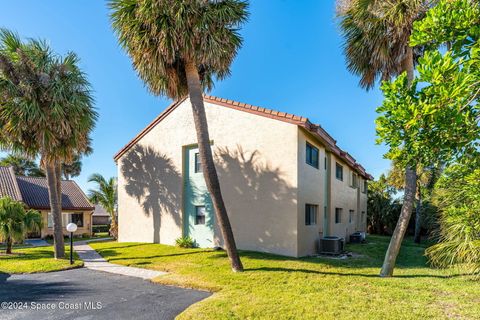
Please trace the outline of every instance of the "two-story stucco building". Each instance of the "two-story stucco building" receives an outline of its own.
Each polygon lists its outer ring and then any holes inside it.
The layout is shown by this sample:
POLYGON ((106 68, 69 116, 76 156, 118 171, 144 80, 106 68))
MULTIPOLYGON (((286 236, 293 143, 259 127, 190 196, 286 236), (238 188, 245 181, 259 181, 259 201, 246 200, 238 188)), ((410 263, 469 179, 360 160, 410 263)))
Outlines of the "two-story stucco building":
MULTIPOLYGON (((316 253, 319 238, 328 234, 347 238, 353 232, 366 230, 367 182, 371 177, 353 157, 339 148, 333 138, 318 125, 313 124, 306 118, 206 95, 204 99, 212 147, 223 194, 237 245, 239 249, 261 251, 290 256, 303 256, 316 253)), ((114 156, 118 167, 118 196, 119 242, 134 241, 173 244, 180 236, 190 236, 202 247, 222 246, 222 240, 204 180, 198 154, 193 118, 189 99, 184 99, 172 104, 120 151, 114 156)))

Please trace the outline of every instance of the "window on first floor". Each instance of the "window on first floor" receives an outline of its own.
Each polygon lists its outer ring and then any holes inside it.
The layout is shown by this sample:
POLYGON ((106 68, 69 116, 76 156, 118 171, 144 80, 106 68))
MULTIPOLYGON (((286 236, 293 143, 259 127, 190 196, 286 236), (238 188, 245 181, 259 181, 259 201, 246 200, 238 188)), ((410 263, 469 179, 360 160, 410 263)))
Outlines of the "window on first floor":
POLYGON ((343 166, 337 163, 336 164, 336 178, 339 180, 343 181, 343 166))
POLYGON ((49 228, 53 228, 53 217, 52 213, 49 212, 47 215, 47 227, 49 228))
POLYGON ((337 224, 342 222, 342 208, 335 208, 335 223, 337 224))
POLYGON ((315 225, 317 222, 317 217, 318 205, 310 204, 306 204, 305 207, 305 225, 315 225))
POLYGON ((74 223, 78 226, 76 227, 84 227, 84 214, 81 212, 77 212, 79 213, 72 213, 70 216, 70 222, 74 223))
POLYGON ((306 145, 306 163, 318 169, 319 167, 319 149, 315 147, 307 142, 306 145))
POLYGON ((352 223, 354 220, 354 210, 349 210, 349 223, 352 223))
POLYGON ((195 225, 204 225, 205 223, 206 210, 205 206, 196 206, 195 208, 196 212, 195 217, 195 225))
MULTIPOLYGON (((62 227, 66 227, 67 224, 71 222, 75 223, 78 227, 84 227, 84 213, 82 212, 77 212, 75 213, 62 213, 62 227)), ((53 216, 51 212, 50 211, 47 215, 47 227, 49 228, 53 228, 53 216)))

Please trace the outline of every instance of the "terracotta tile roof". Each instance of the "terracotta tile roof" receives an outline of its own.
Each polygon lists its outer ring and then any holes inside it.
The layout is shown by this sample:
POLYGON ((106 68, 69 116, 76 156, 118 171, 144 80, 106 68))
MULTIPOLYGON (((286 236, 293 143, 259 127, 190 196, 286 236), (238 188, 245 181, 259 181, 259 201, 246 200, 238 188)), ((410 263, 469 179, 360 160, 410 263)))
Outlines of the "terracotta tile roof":
MULTIPOLYGON (((373 180, 372 176, 366 172, 364 168, 350 155, 338 147, 335 140, 319 125, 310 122, 308 118, 264 108, 223 98, 208 95, 204 95, 204 101, 218 105, 278 120, 294 124, 299 126, 305 129, 311 133, 324 145, 326 149, 333 153, 345 162, 354 170, 366 179, 373 180)), ((114 156, 115 162, 163 119, 187 98, 184 98, 173 103, 169 106, 143 130, 114 156)))
MULTIPOLYGON (((47 210, 50 209, 47 180, 47 178, 37 177, 16 176, 16 180, 22 196, 23 202, 33 209, 43 209, 47 210)), ((85 194, 75 182, 70 180, 62 180, 61 184, 62 192, 62 210, 93 210, 94 206, 89 202, 85 194)))
POLYGON ((17 184, 14 172, 13 167, 0 167, 0 197, 3 197, 7 196, 17 201, 22 201, 22 197, 19 189, 17 184))

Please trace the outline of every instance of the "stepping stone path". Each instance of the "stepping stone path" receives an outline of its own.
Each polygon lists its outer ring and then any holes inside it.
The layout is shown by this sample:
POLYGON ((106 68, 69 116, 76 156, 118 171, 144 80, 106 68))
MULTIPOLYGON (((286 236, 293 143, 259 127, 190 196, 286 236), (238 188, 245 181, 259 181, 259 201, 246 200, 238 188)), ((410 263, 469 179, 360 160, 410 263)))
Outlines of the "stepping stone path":
POLYGON ((128 276, 141 278, 147 280, 166 274, 166 272, 151 270, 140 268, 125 266, 114 264, 108 262, 99 254, 85 242, 81 241, 82 242, 75 242, 73 246, 75 251, 78 255, 84 262, 84 266, 89 269, 101 271, 123 275, 128 276))

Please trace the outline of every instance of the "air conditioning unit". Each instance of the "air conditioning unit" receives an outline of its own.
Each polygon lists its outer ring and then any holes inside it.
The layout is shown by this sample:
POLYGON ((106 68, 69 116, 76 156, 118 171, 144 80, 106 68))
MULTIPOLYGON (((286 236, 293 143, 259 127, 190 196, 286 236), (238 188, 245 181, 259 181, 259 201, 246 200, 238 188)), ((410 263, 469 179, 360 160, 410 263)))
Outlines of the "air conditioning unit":
POLYGON ((326 236, 319 239, 319 253, 322 254, 331 254, 336 255, 341 254, 344 250, 344 239, 339 237, 333 236, 326 236))
POLYGON ((362 242, 364 239, 361 233, 359 232, 354 232, 356 233, 352 233, 349 238, 350 238, 350 243, 362 243, 362 242))

